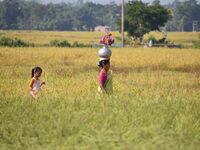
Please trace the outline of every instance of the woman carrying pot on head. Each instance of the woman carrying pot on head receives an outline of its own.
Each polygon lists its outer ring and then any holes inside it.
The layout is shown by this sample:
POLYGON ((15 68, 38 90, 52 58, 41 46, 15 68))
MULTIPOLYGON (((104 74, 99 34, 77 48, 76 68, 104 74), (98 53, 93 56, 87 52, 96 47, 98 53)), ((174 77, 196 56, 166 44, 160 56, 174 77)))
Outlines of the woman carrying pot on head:
POLYGON ((112 72, 110 70, 110 59, 102 59, 104 60, 100 60, 98 65, 99 67, 99 71, 98 80, 99 84, 98 91, 101 93, 106 94, 110 95, 108 94, 112 94, 113 90, 112 83, 112 72))
POLYGON ((99 71, 98 79, 99 85, 98 90, 100 93, 107 94, 112 94, 113 90, 112 83, 112 72, 110 70, 110 58, 112 54, 112 51, 107 47, 114 43, 114 39, 112 38, 112 34, 109 32, 105 32, 107 33, 102 39, 100 42, 101 44, 105 44, 103 45, 105 46, 98 51, 98 55, 100 58, 99 65, 98 63, 99 71))

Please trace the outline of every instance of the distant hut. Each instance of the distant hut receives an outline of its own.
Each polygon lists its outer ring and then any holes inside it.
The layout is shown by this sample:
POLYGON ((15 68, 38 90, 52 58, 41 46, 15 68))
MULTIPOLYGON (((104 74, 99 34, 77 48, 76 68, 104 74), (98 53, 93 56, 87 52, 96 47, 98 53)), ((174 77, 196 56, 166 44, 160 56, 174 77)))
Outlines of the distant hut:
POLYGON ((100 32, 111 31, 111 27, 109 26, 96 26, 95 28, 95 32, 100 32))

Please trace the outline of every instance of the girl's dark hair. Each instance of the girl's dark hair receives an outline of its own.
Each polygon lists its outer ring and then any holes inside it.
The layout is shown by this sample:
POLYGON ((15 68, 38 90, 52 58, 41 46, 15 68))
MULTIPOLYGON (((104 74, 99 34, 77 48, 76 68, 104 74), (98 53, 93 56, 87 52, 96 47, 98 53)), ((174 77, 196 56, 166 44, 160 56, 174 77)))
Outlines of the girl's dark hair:
POLYGON ((105 65, 110 64, 110 60, 101 60, 100 62, 99 60, 98 67, 101 67, 102 69, 103 65, 105 65))
POLYGON ((34 77, 34 74, 39 72, 40 74, 42 71, 41 67, 36 67, 32 69, 32 77, 34 77))

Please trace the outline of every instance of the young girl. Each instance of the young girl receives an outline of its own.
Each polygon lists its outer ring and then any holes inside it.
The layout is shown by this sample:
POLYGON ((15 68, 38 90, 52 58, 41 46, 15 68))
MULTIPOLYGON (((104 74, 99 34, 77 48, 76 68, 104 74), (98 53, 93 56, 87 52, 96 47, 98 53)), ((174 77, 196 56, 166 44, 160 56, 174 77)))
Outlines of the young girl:
POLYGON ((29 84, 29 88, 31 96, 34 98, 36 98, 36 96, 38 93, 38 92, 43 84, 44 86, 45 84, 45 82, 43 82, 41 83, 39 79, 42 73, 42 69, 40 67, 36 67, 32 69, 32 78, 29 84))
POLYGON ((113 90, 112 83, 112 75, 110 70, 109 72, 110 66, 110 61, 109 59, 107 60, 102 60, 100 61, 98 67, 99 65, 100 71, 98 77, 99 82, 99 86, 98 91, 101 93, 107 94, 109 94, 107 95, 112 94, 113 90))

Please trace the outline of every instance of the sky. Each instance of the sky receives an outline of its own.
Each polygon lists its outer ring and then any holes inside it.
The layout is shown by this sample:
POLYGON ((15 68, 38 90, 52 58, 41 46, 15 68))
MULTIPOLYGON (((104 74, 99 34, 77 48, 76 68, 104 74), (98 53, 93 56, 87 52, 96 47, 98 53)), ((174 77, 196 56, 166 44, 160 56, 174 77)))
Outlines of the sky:
MULTIPOLYGON (((115 3, 120 4, 122 0, 84 0, 84 2, 89 1, 97 3, 106 4, 114 1, 115 3)), ((75 2, 78 0, 42 0, 40 1, 47 2, 51 2, 55 3, 64 2, 75 2)), ((174 0, 160 0, 161 2, 161 4, 167 4, 172 2, 174 0)), ((152 0, 141 0, 144 2, 149 2, 147 3, 154 1, 152 0)), ((127 1, 129 0, 124 0, 127 1)))

